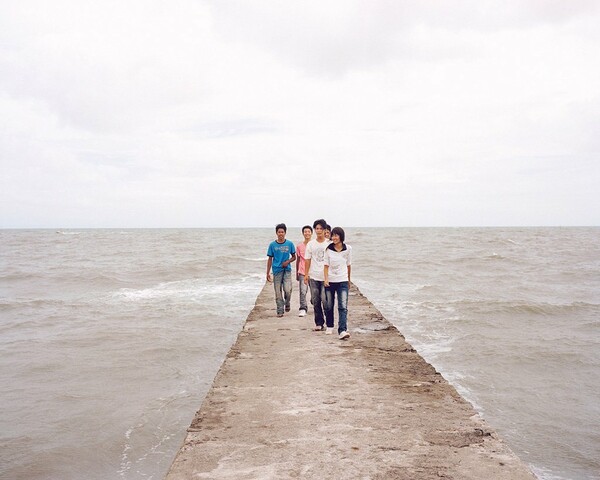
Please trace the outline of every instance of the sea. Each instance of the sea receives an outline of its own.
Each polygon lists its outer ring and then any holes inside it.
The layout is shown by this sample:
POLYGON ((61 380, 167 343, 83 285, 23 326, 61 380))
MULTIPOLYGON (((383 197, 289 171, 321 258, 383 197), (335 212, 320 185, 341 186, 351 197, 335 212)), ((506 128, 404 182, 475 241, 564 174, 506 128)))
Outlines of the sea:
MULTIPOLYGON (((213 229, 0 230, 0 479, 163 479, 230 346, 234 342, 265 281, 267 246, 275 237, 273 228, 213 229)), ((600 480, 600 228, 355 228, 346 228, 346 242, 353 247, 353 281, 420 353, 465 397, 541 480, 600 480)), ((300 228, 289 228, 288 239, 300 242, 300 228)), ((352 330, 352 306, 349 302, 349 326, 352 330)))

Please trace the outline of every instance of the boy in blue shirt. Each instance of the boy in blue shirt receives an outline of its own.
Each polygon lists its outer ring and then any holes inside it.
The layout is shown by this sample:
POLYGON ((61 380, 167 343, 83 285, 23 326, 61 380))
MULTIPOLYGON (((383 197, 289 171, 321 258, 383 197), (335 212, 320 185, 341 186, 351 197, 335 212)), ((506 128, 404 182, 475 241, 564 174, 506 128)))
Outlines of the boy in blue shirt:
POLYGON ((278 239, 270 243, 267 253, 268 258, 267 265, 267 281, 271 281, 270 274, 272 268, 277 310, 277 316, 282 317, 284 313, 284 305, 286 313, 290 311, 290 304, 292 289, 291 273, 292 271, 291 265, 296 259, 296 250, 293 242, 285 239, 287 228, 285 224, 281 223, 274 228, 278 239))

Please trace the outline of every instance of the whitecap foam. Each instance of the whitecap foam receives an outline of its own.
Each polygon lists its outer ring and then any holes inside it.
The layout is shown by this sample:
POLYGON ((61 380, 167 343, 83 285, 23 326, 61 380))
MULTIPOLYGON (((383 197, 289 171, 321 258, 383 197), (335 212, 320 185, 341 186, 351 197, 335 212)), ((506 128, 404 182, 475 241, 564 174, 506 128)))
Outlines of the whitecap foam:
POLYGON ((141 289, 135 289, 125 288, 113 293, 113 298, 117 299, 133 301, 176 299, 186 299, 190 301, 202 301, 209 297, 229 298, 233 295, 242 293, 249 294, 254 294, 258 293, 260 286, 258 279, 263 278, 258 275, 253 275, 250 282, 245 278, 235 283, 209 283, 204 280, 196 279, 192 279, 170 282, 161 283, 152 287, 141 289))
POLYGON ((549 469, 533 465, 529 465, 534 474, 541 480, 569 480, 568 478, 552 473, 549 469))

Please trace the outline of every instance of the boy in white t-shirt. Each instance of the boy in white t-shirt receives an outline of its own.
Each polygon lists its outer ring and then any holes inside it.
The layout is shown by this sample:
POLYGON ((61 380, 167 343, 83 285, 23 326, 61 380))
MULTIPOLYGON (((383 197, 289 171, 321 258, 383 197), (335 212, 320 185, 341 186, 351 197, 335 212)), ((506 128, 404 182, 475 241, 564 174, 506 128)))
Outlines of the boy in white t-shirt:
POLYGON ((311 302, 313 306, 315 318, 315 324, 314 331, 325 331, 330 334, 333 327, 333 316, 327 315, 327 329, 325 326, 325 318, 324 311, 325 301, 324 268, 325 250, 330 242, 325 238, 324 233, 328 223, 323 219, 318 219, 313 224, 314 231, 317 237, 306 244, 305 259, 305 271, 304 283, 310 286, 311 298, 311 302))

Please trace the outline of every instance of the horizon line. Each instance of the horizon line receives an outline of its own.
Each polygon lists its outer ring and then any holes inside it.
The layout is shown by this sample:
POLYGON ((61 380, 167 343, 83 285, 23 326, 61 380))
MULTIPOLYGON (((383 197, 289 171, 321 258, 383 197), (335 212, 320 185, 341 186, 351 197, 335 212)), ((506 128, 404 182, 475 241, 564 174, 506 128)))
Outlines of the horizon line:
MULTIPOLYGON (((54 230, 58 231, 69 230, 183 230, 206 229, 274 229, 274 226, 187 226, 150 226, 146 227, 142 226, 131 227, 115 226, 109 226, 91 227, 87 226, 69 227, 42 227, 30 226, 10 227, 0 227, 0 230, 54 230)), ((517 224, 513 225, 411 225, 389 225, 377 226, 357 225, 345 226, 342 228, 449 228, 549 228, 595 228, 600 227, 600 225, 548 225, 544 224, 532 225, 522 225, 517 224)), ((301 229, 303 225, 286 226, 288 230, 293 229, 301 229)))

